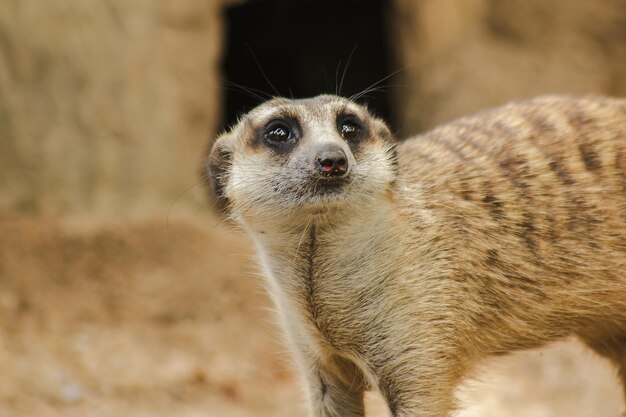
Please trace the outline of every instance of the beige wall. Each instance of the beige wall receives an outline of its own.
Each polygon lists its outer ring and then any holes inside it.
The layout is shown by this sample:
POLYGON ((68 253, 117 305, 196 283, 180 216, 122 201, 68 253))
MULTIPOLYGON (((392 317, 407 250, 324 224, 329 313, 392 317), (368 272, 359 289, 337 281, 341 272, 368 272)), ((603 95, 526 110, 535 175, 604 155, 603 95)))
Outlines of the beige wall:
MULTIPOLYGON (((221 90, 218 86, 218 58, 221 51, 222 24, 219 19, 219 2, 202 0, 166 1, 93 0, 76 2, 60 0, 36 1, 4 0, 0 9, 0 209, 50 214, 95 211, 115 212, 152 209, 174 201, 183 190, 197 182, 201 156, 215 127, 221 90)), ((196 187, 186 196, 199 195, 200 187, 196 187)))
POLYGON ((395 0, 396 13, 391 26, 398 35, 397 51, 399 58, 398 67, 411 66, 402 72, 404 87, 399 98, 400 121, 408 134, 483 108, 498 105, 510 100, 550 93, 597 94, 626 95, 626 1, 620 0, 395 0))

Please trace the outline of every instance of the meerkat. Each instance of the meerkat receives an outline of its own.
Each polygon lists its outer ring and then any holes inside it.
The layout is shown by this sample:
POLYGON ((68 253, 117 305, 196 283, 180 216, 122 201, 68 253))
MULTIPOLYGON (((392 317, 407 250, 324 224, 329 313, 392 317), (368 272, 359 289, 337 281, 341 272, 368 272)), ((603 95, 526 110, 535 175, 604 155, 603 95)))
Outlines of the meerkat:
POLYGON ((216 140, 206 162, 212 190, 234 221, 243 227, 255 246, 268 289, 308 393, 311 417, 364 416, 364 390, 379 389, 394 417, 444 417, 455 410, 454 388, 482 358, 537 346, 573 335, 615 364, 626 388, 626 100, 596 97, 544 97, 478 113, 397 143, 386 124, 362 106, 342 97, 324 95, 300 100, 276 98, 259 105, 216 140))

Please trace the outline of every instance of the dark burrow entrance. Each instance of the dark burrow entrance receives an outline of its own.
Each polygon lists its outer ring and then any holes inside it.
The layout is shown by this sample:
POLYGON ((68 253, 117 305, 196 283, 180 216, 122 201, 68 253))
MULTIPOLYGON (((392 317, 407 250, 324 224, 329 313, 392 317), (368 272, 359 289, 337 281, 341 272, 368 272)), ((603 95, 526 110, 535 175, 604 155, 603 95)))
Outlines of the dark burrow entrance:
MULTIPOLYGON (((336 93, 348 97, 361 91, 388 76, 398 69, 393 63, 388 26, 390 16, 390 1, 382 0, 253 0, 227 8, 225 12, 226 26, 225 53, 222 70, 223 84, 225 89, 224 102, 223 127, 233 124, 239 116, 263 101, 242 91, 237 85, 249 88, 257 94, 300 98, 314 96, 323 93, 336 93)), ((390 104, 390 94, 394 83, 394 76, 380 82, 381 91, 370 92, 359 100, 395 127, 395 122, 390 104)))

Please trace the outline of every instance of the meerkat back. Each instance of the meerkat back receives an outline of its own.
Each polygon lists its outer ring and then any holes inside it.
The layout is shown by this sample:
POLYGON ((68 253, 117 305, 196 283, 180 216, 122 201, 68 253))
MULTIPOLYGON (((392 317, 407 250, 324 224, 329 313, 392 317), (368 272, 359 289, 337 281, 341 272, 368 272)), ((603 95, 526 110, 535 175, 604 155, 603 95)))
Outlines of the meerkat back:
POLYGON ((447 253, 468 297, 476 301, 468 312, 472 323, 465 331, 478 331, 487 342, 476 339, 477 350, 498 353, 528 347, 572 333, 615 362, 626 384, 626 99, 594 98, 543 97, 506 106, 461 119, 405 142, 398 147, 399 185, 408 191, 397 194, 402 209, 418 206, 436 220, 433 227, 419 230, 438 242, 434 245, 447 253))

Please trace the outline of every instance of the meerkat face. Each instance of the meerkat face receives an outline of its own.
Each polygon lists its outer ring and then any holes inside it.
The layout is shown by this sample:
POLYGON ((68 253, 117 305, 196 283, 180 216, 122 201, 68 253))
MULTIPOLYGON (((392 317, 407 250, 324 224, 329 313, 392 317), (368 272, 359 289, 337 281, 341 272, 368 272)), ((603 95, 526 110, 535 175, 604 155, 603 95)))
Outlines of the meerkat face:
POLYGON ((363 107, 343 98, 325 95, 309 99, 295 100, 276 98, 262 104, 243 117, 232 129, 217 139, 207 161, 208 171, 213 191, 218 201, 226 206, 235 219, 250 215, 270 217, 290 216, 295 213, 320 212, 332 207, 345 208, 355 204, 365 204, 389 189, 395 178, 395 149, 390 131, 382 121, 374 117, 363 107))

